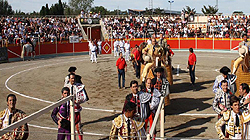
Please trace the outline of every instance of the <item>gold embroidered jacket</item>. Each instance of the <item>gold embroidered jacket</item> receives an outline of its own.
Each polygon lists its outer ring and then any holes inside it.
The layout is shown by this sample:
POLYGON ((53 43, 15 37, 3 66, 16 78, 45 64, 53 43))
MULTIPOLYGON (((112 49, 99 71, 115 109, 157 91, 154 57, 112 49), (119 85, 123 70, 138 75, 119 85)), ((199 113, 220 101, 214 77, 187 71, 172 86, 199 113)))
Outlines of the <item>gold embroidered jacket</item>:
POLYGON ((232 116, 232 112, 234 111, 228 110, 227 111, 223 113, 223 115, 218 121, 217 123, 216 121, 216 125, 215 127, 220 139, 224 139, 225 137, 222 131, 222 127, 225 123, 226 127, 226 131, 229 135, 229 139, 230 139, 236 135, 234 134, 241 134, 241 135, 243 139, 243 117, 240 113, 239 118, 240 124, 239 122, 239 127, 235 126, 234 119, 236 117, 232 116))
MULTIPOLYGON (((112 140, 117 139, 116 135, 117 137, 118 135, 118 139, 121 140, 128 140, 128 126, 126 121, 125 120, 124 114, 122 114, 120 115, 112 121, 112 126, 109 139, 112 140)), ((131 126, 132 124, 130 135, 131 137, 136 136, 138 136, 135 138, 131 138, 131 140, 135 140, 140 138, 137 138, 140 136, 145 136, 145 132, 143 126, 144 126, 144 122, 139 122, 132 119, 131 120, 131 126)))
MULTIPOLYGON (((27 139, 29 134, 28 131, 28 126, 29 125, 25 124, 19 127, 14 129, 14 132, 9 132, 0 137, 1 140, 25 140, 27 139)), ((25 113, 22 111, 18 109, 16 109, 13 111, 13 115, 11 120, 11 124, 20 120, 25 117, 26 117, 25 113)), ((3 123, 3 121, 5 117, 9 117, 8 112, 7 114, 8 110, 9 109, 6 109, 0 112, 0 129, 2 129, 4 121, 3 123)))

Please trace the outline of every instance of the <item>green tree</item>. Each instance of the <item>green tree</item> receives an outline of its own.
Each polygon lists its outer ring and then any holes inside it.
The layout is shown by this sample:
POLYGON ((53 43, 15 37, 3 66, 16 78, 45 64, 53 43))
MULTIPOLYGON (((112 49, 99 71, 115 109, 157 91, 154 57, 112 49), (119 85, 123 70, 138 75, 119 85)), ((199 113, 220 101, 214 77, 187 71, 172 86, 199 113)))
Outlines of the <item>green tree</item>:
POLYGON ((23 12, 20 11, 22 10, 16 10, 14 14, 17 15, 25 15, 25 13, 23 12))
POLYGON ((4 0, 0 0, 0 15, 10 15, 14 14, 14 10, 13 12, 12 7, 13 6, 9 5, 8 1, 4 0))
POLYGON ((92 5, 94 0, 70 0, 69 3, 69 4, 73 10, 75 14, 80 14, 80 11, 83 10, 86 12, 89 11, 92 5))
POLYGON ((151 15, 152 14, 152 10, 151 10, 147 8, 145 8, 145 15, 151 15))
POLYGON ((190 6, 186 6, 186 8, 183 8, 183 12, 185 13, 186 12, 190 15, 191 14, 195 14, 196 12, 195 8, 192 9, 190 6))
POLYGON ((58 5, 58 14, 60 15, 64 15, 64 11, 63 2, 62 4, 61 0, 59 0, 58 5))
POLYGON ((99 13, 100 11, 101 15, 108 15, 110 13, 105 7, 101 6, 96 6, 92 8, 91 9, 90 11, 92 12, 99 13))
POLYGON ((48 6, 48 4, 46 4, 45 11, 45 15, 50 15, 50 10, 48 6))
POLYGON ((45 16, 46 14, 46 10, 45 6, 42 6, 41 10, 40 11, 40 16, 45 16))
POLYGON ((241 11, 235 11, 234 10, 233 15, 243 15, 243 12, 241 11))
POLYGON ((202 13, 206 15, 207 14, 215 14, 219 11, 218 10, 215 6, 210 6, 209 4, 207 8, 204 4, 202 10, 201 8, 202 13))
POLYGON ((154 9, 154 14, 161 15, 164 10, 165 9, 160 9, 160 7, 154 9))
POLYGON ((50 15, 57 15, 57 10, 56 3, 54 6, 53 3, 49 10, 50 11, 50 15))

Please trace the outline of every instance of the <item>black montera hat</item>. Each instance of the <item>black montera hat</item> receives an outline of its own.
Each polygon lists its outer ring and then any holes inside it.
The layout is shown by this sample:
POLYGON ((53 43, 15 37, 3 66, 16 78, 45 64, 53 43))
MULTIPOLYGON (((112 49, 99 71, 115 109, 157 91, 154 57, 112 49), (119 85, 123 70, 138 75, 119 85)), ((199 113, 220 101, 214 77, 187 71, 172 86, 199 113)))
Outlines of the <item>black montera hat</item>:
POLYGON ((220 73, 224 74, 225 75, 226 75, 230 72, 232 71, 226 66, 225 66, 220 69, 220 73))
POLYGON ((76 72, 74 71, 78 68, 74 67, 70 67, 68 70, 68 72, 76 72))
POLYGON ((155 72, 163 72, 165 70, 161 67, 157 67, 154 71, 155 72))

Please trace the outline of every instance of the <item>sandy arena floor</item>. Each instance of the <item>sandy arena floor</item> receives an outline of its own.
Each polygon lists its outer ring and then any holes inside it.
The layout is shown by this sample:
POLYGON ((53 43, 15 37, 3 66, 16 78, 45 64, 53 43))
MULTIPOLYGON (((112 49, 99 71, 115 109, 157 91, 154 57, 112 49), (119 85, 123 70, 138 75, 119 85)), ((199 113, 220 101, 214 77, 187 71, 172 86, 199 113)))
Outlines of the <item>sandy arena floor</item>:
MULTIPOLYGON (((39 101, 17 95, 17 108, 21 109, 29 115, 49 105, 46 101, 56 102, 61 96, 60 91, 63 85, 64 78, 68 73, 67 71, 70 66, 77 66, 76 73, 82 76, 82 80, 86 87, 90 100, 86 103, 82 104, 82 107, 107 110, 121 110, 125 99, 125 96, 130 93, 129 84, 131 80, 136 79, 131 64, 128 64, 128 71, 126 74, 126 89, 118 90, 117 77, 115 63, 117 58, 110 55, 102 55, 98 57, 98 64, 91 63, 88 55, 72 56, 60 57, 41 59, 37 59, 33 61, 15 62, 0 64, 0 90, 1 88, 0 110, 6 109, 6 96, 12 92, 7 89, 5 83, 11 89, 19 93, 43 100, 39 101), (10 79, 6 81, 9 77, 10 79)), ((212 88, 215 77, 219 74, 218 70, 223 66, 231 67, 231 60, 237 57, 236 53, 199 52, 195 52, 197 56, 196 81, 197 91, 193 91, 189 85, 190 79, 187 68, 188 51, 175 51, 175 55, 173 61, 173 66, 176 68, 178 64, 182 70, 179 76, 174 75, 174 84, 171 88, 171 104, 165 108, 165 137, 172 137, 214 139, 219 139, 214 127, 217 117, 212 108, 212 104, 214 96, 212 88)), ((111 125, 111 121, 120 113, 113 113, 102 111, 84 109, 81 113, 82 118, 83 132, 90 132, 84 136, 84 139, 106 139, 106 136, 93 136, 99 134, 109 135, 111 125)), ((55 140, 58 132, 52 128, 58 128, 50 117, 51 111, 30 122, 30 140, 55 140), (45 129, 34 127, 34 125, 48 127, 45 129)), ((157 128, 159 131, 159 124, 157 128)))

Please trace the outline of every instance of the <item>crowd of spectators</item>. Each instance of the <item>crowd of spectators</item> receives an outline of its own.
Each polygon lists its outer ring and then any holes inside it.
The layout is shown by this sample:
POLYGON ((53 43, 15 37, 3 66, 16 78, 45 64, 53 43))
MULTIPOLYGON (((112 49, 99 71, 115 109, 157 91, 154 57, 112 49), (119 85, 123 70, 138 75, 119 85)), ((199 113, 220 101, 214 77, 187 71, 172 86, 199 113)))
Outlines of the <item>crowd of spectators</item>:
MULTIPOLYGON (((190 19, 182 15, 180 17, 179 15, 156 17, 133 16, 129 15, 130 16, 124 16, 123 18, 115 16, 106 17, 102 18, 110 39, 111 37, 116 38, 147 38, 155 33, 157 38, 161 32, 165 37, 202 37, 229 38, 240 38, 244 34, 250 35, 250 16, 237 16, 239 15, 231 16, 208 16, 207 21, 206 28, 193 28, 188 24, 190 19)), ((64 18, 54 17, 32 18, 10 17, 1 17, 0 22, 0 41, 6 39, 9 44, 25 43, 26 38, 29 36, 37 37, 40 36, 40 42, 53 42, 57 39, 58 42, 61 42, 65 40, 68 40, 70 35, 76 35, 80 37, 80 41, 82 38, 81 29, 78 24, 77 18, 64 18)), ((88 18, 101 18, 100 13, 85 13, 82 11, 79 17, 88 18)))
POLYGON ((98 13, 94 12, 88 12, 88 13, 83 11, 83 9, 80 14, 80 17, 83 18, 101 18, 100 10, 98 13))
POLYGON ((197 28, 193 28, 190 26, 188 26, 189 19, 184 16, 174 15, 170 17, 168 16, 152 18, 153 17, 134 16, 130 16, 123 18, 114 17, 104 18, 103 20, 105 24, 106 28, 109 33, 109 37, 118 38, 130 37, 131 38, 137 38, 150 37, 151 34, 155 33, 159 38, 159 34, 162 33, 167 37, 208 37, 213 38, 211 37, 222 38, 241 38, 242 35, 248 33, 246 34, 250 35, 250 15, 248 16, 207 16, 207 24, 204 29, 201 27, 197 28))
POLYGON ((56 39, 61 42, 64 40, 68 40, 68 37, 72 35, 77 35, 81 38, 81 30, 79 26, 76 18, 60 18, 56 17, 32 18, 9 17, 8 17, 2 17, 0 20, 0 41, 6 39, 10 45, 11 44, 26 43, 25 41, 27 37, 36 37, 40 36, 40 41, 43 42, 52 42, 52 43, 56 41, 56 39))

